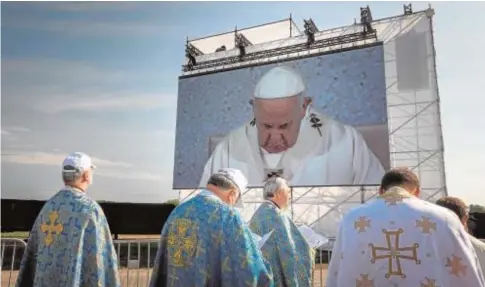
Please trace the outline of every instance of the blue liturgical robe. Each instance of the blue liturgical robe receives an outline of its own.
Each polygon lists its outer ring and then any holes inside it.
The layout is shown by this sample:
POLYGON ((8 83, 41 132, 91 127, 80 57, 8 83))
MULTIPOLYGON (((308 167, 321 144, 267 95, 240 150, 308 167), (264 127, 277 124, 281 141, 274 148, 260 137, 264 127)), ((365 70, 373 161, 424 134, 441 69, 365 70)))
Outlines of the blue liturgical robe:
POLYGON ((273 273, 275 286, 280 287, 308 287, 312 286, 312 276, 314 264, 314 251, 309 245, 297 227, 289 217, 282 212, 282 210, 270 201, 265 201, 258 209, 250 220, 250 227, 253 233, 263 236, 273 231, 270 236, 261 249, 264 257, 270 263, 273 273))
POLYGON ((150 286, 155 287, 187 287, 191 286, 204 287, 273 287, 271 268, 263 260, 262 254, 256 245, 249 228, 235 209, 225 204, 217 197, 208 191, 203 191, 198 195, 180 205, 173 211, 165 224, 161 234, 161 241, 151 279, 150 286))
POLYGON ((38 287, 95 286, 112 287, 121 286, 118 271, 117 257, 106 218, 100 206, 83 192, 72 188, 66 187, 47 201, 37 218, 32 228, 26 249, 23 256, 17 282, 17 287, 38 287))

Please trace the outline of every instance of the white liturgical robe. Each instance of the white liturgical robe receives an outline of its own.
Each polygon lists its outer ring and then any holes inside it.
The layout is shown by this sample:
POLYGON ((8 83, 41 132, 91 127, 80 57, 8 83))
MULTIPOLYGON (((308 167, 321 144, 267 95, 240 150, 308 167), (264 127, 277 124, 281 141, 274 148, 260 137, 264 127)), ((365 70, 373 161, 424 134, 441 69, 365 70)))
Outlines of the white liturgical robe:
POLYGON ((456 215, 446 209, 415 197, 400 188, 394 187, 369 204, 361 206, 349 212, 341 223, 332 254, 327 275, 327 287, 391 287, 395 286, 440 287, 485 287, 483 274, 479 266, 478 259, 468 235, 456 215))
POLYGON ((241 170, 247 178, 250 186, 260 186, 267 177, 267 169, 279 169, 283 171, 282 176, 289 181, 291 185, 305 186, 378 184, 384 174, 384 170, 379 160, 368 147, 361 134, 352 127, 337 122, 324 116, 309 108, 305 117, 302 122, 298 139, 295 145, 283 153, 277 166, 270 166, 263 153, 258 142, 257 126, 250 122, 227 135, 216 147, 205 166, 199 186, 205 186, 211 174, 222 168, 233 168, 241 170))

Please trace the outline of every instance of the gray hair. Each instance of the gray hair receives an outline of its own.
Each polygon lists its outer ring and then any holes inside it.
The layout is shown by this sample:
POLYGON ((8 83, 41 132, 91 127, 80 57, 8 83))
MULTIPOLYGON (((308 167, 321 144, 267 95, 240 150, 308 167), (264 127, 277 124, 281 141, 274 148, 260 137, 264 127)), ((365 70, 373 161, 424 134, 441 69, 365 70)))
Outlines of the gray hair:
POLYGON ((277 192, 283 188, 288 187, 288 183, 284 178, 278 177, 270 177, 265 183, 263 189, 263 199, 267 199, 271 198, 275 196, 277 192))
POLYGON ((62 172, 62 178, 64 182, 69 183, 73 182, 79 179, 83 174, 83 172, 73 166, 71 166, 67 165, 69 166, 64 166, 62 172))
POLYGON ((213 174, 209 179, 207 183, 209 186, 209 184, 222 189, 225 190, 233 189, 238 189, 233 182, 228 179, 224 176, 220 174, 213 174))

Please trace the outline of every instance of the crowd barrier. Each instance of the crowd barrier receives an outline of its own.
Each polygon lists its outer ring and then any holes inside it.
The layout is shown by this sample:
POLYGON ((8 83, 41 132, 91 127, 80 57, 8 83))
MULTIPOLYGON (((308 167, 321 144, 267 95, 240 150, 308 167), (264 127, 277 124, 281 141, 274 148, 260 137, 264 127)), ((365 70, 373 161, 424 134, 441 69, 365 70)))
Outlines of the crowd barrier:
MULTIPOLYGON (((115 240, 114 243, 118 258, 120 273, 121 284, 125 287, 139 287, 148 286, 159 245, 159 239, 142 239, 140 240, 115 240)), ((17 239, 1 238, 1 251, 0 264, 2 273, 0 286, 10 287, 15 285, 20 264, 26 244, 23 240, 17 239)), ((331 243, 322 250, 317 250, 316 255, 315 268, 313 272, 313 287, 325 287, 327 264, 330 259, 331 243)))
MULTIPOLYGON (((121 283, 123 287, 141 287, 148 286, 159 245, 159 239, 143 239, 139 240, 113 240, 118 257, 121 283)), ((18 272, 23 254, 27 244, 21 239, 17 239, 1 238, 1 253, 0 264, 2 273, 0 286, 5 287, 15 286, 18 272)), ((326 275, 326 264, 331 256, 327 250, 318 250, 316 254, 316 261, 315 268, 313 273, 314 281, 313 287, 324 287, 326 275)))

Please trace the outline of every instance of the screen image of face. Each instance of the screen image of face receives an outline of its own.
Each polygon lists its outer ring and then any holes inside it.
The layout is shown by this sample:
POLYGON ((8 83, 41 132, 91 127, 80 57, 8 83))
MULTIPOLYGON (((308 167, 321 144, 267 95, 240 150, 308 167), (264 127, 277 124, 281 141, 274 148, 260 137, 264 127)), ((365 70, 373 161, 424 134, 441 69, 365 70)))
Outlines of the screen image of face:
POLYGON ((250 186, 261 186, 268 170, 281 169, 283 176, 295 186, 321 185, 325 186, 361 184, 378 184, 377 178, 381 176, 380 172, 389 167, 389 139, 387 121, 386 90, 383 49, 381 45, 280 63, 252 67, 190 77, 180 77, 179 86, 173 188, 178 189, 191 189, 204 186, 204 179, 212 169, 225 167, 238 168, 247 176, 250 186), (288 92, 280 97, 255 97, 255 88, 263 77, 278 67, 286 69, 302 82, 300 90, 291 90, 292 86, 287 84, 293 80, 274 80, 272 84, 274 91, 285 84, 288 92), (345 174, 359 174, 353 163, 362 159, 362 165, 372 166, 375 170, 375 178, 363 178, 361 182, 345 174), (324 175, 311 177, 304 174, 317 173, 320 167, 324 175))

